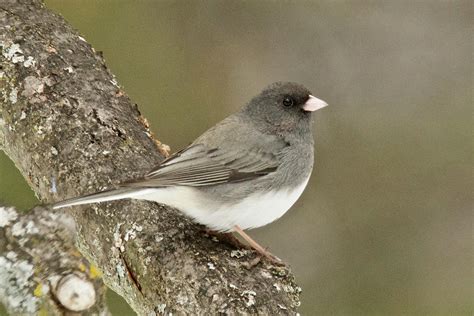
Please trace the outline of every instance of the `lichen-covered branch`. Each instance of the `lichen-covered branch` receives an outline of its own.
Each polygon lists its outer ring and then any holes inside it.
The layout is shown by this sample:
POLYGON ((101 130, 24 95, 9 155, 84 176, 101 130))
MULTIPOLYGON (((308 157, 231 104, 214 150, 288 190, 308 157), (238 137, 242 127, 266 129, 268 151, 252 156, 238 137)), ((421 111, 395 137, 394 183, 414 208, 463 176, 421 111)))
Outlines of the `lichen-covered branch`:
MULTIPOLYGON (((115 184, 143 174, 161 161, 166 153, 166 147, 153 138, 144 119, 107 69, 101 56, 60 17, 47 10, 40 0, 10 0, 0 2, 0 145, 13 161, 42 201, 50 202, 111 187, 115 184)), ((105 283, 122 295, 137 313, 142 315, 174 313, 203 314, 227 313, 266 314, 295 314, 299 303, 299 289, 288 267, 277 267, 265 260, 252 267, 248 264, 255 258, 254 252, 238 249, 205 234, 202 229, 175 210, 153 203, 141 201, 120 201, 70 209, 70 213, 74 219, 78 231, 77 243, 81 253, 102 270, 105 283)))
POLYGON ((105 303, 105 289, 100 278, 100 272, 86 261, 75 249, 74 244, 75 228, 73 219, 67 214, 53 214, 47 209, 38 207, 28 212, 19 212, 11 207, 0 206, 0 300, 12 315, 25 314, 35 314, 42 310, 49 315, 62 315, 79 312, 90 315, 96 314, 107 315, 108 313, 105 303))

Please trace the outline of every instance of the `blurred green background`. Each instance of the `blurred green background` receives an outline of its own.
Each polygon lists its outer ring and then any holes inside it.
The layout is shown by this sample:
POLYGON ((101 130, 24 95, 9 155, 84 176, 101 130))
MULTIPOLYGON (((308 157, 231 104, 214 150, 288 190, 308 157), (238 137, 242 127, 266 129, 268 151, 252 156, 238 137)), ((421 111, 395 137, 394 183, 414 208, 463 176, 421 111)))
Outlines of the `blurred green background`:
MULTIPOLYGON (((473 84, 472 53, 473 10, 472 1, 112 1, 46 0, 47 6, 62 15, 98 50, 103 51, 109 67, 149 121, 158 138, 176 151, 218 121, 236 110, 268 83, 280 80, 298 81, 309 87, 313 94, 327 101, 331 106, 315 113, 316 163, 312 179, 303 196, 284 218, 266 227, 249 233, 291 264, 303 290, 301 312, 306 315, 467 315, 473 312, 472 238, 473 172, 472 164, 473 84)), ((37 201, 12 163, 2 153, 0 157, 0 200, 22 208, 31 207, 37 201)), ((113 315, 134 315, 121 302, 113 302, 113 315)))

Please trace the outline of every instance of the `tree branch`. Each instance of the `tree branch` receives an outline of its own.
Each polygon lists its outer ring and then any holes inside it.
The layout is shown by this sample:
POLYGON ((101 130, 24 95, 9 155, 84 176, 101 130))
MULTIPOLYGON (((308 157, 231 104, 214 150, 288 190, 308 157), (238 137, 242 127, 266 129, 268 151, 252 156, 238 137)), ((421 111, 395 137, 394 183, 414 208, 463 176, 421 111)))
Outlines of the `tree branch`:
MULTIPOLYGON (((42 201, 50 202, 107 188, 128 179, 142 175, 162 160, 167 148, 154 139, 144 118, 118 85, 99 54, 60 17, 47 10, 40 0, 10 0, 0 4, 1 67, 0 86, 0 145, 13 161, 42 201)), ((237 250, 204 234, 202 228, 172 209, 145 201, 122 201, 70 209, 78 230, 77 242, 81 252, 103 272, 103 278, 107 285, 123 296, 139 315, 175 313, 201 314, 228 313, 295 314, 299 303, 299 288, 288 268, 274 266, 265 259, 251 269, 248 264, 255 256, 254 252, 237 250)))
POLYGON ((51 214, 48 209, 38 207, 27 213, 18 211, 13 208, 0 206, 0 300, 7 308, 11 314, 35 314, 41 310, 50 315, 62 315, 85 311, 89 314, 109 315, 105 302, 105 290, 98 271, 95 267, 90 265, 75 249, 74 244, 75 229, 73 220, 68 214, 51 214))

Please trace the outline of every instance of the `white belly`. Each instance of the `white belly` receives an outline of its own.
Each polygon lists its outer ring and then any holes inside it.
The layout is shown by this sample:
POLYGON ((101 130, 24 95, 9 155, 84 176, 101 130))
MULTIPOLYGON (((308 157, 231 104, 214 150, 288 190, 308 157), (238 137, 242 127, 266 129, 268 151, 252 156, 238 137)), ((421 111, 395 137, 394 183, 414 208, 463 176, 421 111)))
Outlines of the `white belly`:
POLYGON ((178 187, 155 189, 149 189, 142 191, 144 195, 134 197, 149 200, 169 205, 178 209, 198 222, 214 230, 223 231, 232 231, 234 226, 237 225, 243 229, 247 229, 260 227, 270 223, 281 217, 299 198, 307 184, 309 179, 309 176, 303 183, 293 190, 283 190, 273 193, 258 193, 251 195, 235 204, 231 204, 219 205, 214 201, 207 198, 197 190, 191 187, 178 187))

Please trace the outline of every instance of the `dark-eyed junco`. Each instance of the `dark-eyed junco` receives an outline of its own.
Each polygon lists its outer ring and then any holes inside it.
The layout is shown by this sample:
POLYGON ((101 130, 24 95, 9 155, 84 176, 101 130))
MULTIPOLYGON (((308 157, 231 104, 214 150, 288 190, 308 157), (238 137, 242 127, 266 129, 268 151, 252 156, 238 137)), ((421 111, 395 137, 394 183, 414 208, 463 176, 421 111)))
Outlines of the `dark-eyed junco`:
POLYGON ((300 84, 288 82, 277 82, 267 87, 238 112, 226 118, 200 136, 189 146, 171 156, 141 178, 120 185, 114 189, 66 200, 53 205, 54 209, 76 205, 109 201, 128 198, 149 200, 175 207, 199 223, 213 230, 239 233, 254 249, 265 255, 269 255, 265 250, 248 236, 242 230, 263 226, 279 218, 292 206, 302 193, 308 182, 313 165, 313 138, 311 130, 311 112, 327 106, 327 103, 311 95, 310 91, 300 84))

